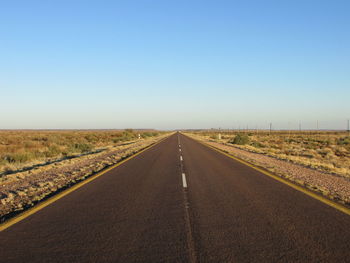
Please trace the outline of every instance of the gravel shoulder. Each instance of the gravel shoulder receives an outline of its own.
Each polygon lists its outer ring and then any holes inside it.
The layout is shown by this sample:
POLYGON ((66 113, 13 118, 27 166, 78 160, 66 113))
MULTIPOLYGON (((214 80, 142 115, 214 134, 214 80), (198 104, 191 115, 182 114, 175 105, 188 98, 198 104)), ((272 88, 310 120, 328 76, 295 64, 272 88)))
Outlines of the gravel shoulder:
POLYGON ((132 155, 149 146, 168 136, 170 134, 164 134, 159 136, 132 142, 117 146, 108 148, 101 152, 86 155, 71 159, 62 160, 62 161, 34 168, 30 170, 4 175, 0 177, 0 223, 11 217, 33 206, 42 200, 87 178, 108 167, 117 163, 127 157, 132 155))
POLYGON ((192 134, 186 133, 186 135, 220 149, 234 156, 263 168, 279 176, 287 179, 323 195, 333 200, 348 206, 350 205, 350 179, 342 177, 336 175, 323 172, 283 160, 268 156, 263 154, 251 152, 226 144, 211 141, 204 137, 192 134))

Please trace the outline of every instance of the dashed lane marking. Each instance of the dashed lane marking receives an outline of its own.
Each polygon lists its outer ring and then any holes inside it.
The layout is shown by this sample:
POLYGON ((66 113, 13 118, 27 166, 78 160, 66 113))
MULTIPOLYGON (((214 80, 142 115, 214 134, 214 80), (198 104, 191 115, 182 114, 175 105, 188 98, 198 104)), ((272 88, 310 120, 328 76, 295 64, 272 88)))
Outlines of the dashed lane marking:
POLYGON ((182 173, 182 177, 183 185, 184 188, 187 188, 187 183, 185 173, 182 173))

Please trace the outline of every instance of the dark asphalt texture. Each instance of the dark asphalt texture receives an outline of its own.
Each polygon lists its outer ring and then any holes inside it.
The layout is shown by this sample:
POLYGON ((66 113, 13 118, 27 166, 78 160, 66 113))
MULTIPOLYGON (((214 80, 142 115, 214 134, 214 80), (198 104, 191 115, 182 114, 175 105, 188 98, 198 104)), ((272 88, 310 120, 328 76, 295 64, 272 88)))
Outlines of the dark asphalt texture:
POLYGON ((178 262, 350 262, 350 217, 337 210, 326 205, 259 172, 205 146, 183 135, 176 134, 123 164, 0 233, 0 262, 178 262), (181 172, 186 174, 188 188, 183 188, 181 172), (179 153, 178 139, 182 145, 179 153), (181 166, 180 153, 184 158, 181 166))

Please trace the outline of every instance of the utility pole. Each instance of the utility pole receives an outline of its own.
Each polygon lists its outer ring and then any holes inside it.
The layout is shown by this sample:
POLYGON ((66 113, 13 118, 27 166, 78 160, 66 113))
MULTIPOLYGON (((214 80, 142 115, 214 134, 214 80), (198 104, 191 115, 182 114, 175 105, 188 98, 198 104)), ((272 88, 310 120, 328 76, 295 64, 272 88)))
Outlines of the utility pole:
POLYGON ((350 136, 350 121, 348 118, 347 123, 347 131, 350 136))
POLYGON ((299 122, 299 132, 301 132, 301 122, 299 122))
POLYGON ((270 133, 271 135, 272 127, 272 123, 270 123, 270 133))

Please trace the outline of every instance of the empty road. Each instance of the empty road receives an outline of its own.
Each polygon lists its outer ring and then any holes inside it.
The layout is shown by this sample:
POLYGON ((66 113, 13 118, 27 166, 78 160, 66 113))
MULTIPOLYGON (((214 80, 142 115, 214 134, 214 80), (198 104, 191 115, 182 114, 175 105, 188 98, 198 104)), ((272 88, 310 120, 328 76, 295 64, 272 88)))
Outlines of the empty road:
POLYGON ((211 149, 181 134, 175 134, 160 143, 14 225, 0 232, 0 262, 16 262, 350 262, 350 220, 349 216, 310 197, 253 169, 211 149))

